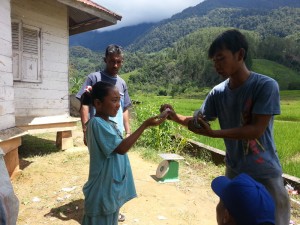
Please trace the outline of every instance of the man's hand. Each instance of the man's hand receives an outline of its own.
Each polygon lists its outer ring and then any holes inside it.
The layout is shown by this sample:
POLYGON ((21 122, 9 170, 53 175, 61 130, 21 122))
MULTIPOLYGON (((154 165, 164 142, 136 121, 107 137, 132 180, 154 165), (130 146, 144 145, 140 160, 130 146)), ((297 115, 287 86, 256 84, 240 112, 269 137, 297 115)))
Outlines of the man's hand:
POLYGON ((197 122, 200 126, 200 128, 195 127, 194 121, 193 119, 188 122, 188 129, 193 132, 197 134, 203 135, 206 136, 213 137, 213 131, 210 126, 209 123, 202 118, 198 117, 197 120, 197 122))
POLYGON ((168 104, 162 104, 160 108, 160 112, 163 113, 163 116, 167 115, 167 117, 166 118, 173 121, 178 123, 184 126, 187 126, 189 121, 194 117, 188 116, 184 116, 176 113, 172 105, 168 104))
POLYGON ((165 117, 170 120, 174 120, 174 119, 176 116, 176 112, 175 112, 173 107, 171 106, 173 105, 168 104, 165 104, 161 105, 159 112, 160 110, 161 114, 159 116, 159 117, 164 118, 165 117))

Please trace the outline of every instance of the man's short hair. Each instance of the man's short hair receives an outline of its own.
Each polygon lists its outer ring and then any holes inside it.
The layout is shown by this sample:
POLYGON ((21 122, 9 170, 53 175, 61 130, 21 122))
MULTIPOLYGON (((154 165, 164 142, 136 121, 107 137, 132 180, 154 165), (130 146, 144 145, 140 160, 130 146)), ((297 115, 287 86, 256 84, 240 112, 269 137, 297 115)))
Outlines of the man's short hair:
POLYGON ((209 58, 213 58, 214 56, 218 51, 226 49, 232 51, 230 52, 235 53, 241 49, 245 49, 244 60, 246 60, 248 51, 248 43, 245 36, 239 31, 235 29, 231 29, 224 32, 217 37, 212 43, 209 48, 208 53, 209 58))
POLYGON ((262 184, 256 181, 248 175, 243 173, 232 179, 232 180, 224 176, 217 177, 212 181, 211 186, 214 192, 218 195, 231 216, 235 219, 238 225, 256 225, 266 223, 275 224, 275 206, 273 198, 262 184))
POLYGON ((121 46, 113 44, 109 45, 108 45, 105 52, 105 57, 106 57, 111 54, 114 54, 123 55, 123 50, 121 46))

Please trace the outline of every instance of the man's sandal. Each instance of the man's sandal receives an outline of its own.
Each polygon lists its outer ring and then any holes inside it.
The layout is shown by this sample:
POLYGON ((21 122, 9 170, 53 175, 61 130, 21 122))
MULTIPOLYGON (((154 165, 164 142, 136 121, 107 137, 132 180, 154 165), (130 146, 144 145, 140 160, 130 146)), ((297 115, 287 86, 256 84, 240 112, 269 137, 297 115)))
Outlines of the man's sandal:
POLYGON ((125 215, 124 215, 120 213, 119 214, 118 221, 120 222, 124 222, 125 220, 125 215))

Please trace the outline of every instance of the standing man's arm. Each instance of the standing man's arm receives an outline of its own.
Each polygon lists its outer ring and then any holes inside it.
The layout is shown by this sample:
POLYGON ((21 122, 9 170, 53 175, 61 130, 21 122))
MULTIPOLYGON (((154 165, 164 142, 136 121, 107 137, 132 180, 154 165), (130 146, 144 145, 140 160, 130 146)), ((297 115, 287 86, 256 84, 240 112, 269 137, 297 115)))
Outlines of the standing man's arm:
POLYGON ((81 88, 76 95, 76 97, 81 103, 79 111, 80 115, 83 133, 84 134, 83 139, 85 145, 87 145, 86 140, 86 123, 89 119, 89 113, 90 107, 89 109, 89 104, 91 104, 91 99, 89 95, 85 94, 85 93, 89 91, 94 82, 93 79, 94 76, 88 75, 88 76, 83 84, 81 88))
POLYGON ((125 138, 129 136, 131 134, 130 121, 130 116, 129 109, 131 106, 132 105, 130 97, 128 92, 128 88, 125 82, 123 86, 124 94, 123 118, 123 122, 125 133, 125 138))
POLYGON ((85 145, 87 145, 86 140, 86 122, 88 121, 89 117, 89 105, 83 105, 81 102, 80 114, 82 127, 83 133, 83 141, 85 145))
POLYGON ((228 129, 212 130, 210 126, 202 119, 198 119, 198 121, 201 125, 202 128, 195 128, 194 124, 189 122, 188 126, 189 130, 197 134, 198 134, 214 138, 222 138, 239 140, 244 139, 256 139, 262 136, 265 131, 267 128, 272 115, 262 115, 254 114, 251 123, 238 127, 228 129))
POLYGON ((92 103, 92 99, 89 93, 88 92, 84 92, 81 98, 81 101, 80 113, 82 128, 84 136, 83 137, 84 144, 87 145, 86 138, 86 124, 89 119, 89 114, 90 106, 92 103))
POLYGON ((130 121, 130 117, 128 108, 126 108, 123 113, 123 121, 125 132, 125 137, 128 137, 131 133, 130 124, 129 119, 130 121))

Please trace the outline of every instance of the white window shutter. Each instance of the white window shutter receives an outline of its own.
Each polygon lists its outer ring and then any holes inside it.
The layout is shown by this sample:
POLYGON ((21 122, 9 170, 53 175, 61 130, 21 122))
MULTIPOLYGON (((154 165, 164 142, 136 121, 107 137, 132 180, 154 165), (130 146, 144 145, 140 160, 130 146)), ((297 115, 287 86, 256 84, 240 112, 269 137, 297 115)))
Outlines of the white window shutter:
POLYGON ((22 75, 22 81, 33 82, 40 82, 41 80, 40 67, 40 30, 41 29, 30 26, 24 25, 22 28, 22 71, 21 69, 22 75))
POLYGON ((13 62, 13 74, 14 80, 21 80, 21 70, 20 72, 21 64, 21 40, 21 23, 19 22, 12 22, 12 44, 13 62))

